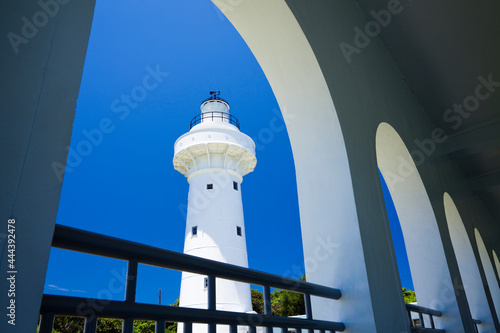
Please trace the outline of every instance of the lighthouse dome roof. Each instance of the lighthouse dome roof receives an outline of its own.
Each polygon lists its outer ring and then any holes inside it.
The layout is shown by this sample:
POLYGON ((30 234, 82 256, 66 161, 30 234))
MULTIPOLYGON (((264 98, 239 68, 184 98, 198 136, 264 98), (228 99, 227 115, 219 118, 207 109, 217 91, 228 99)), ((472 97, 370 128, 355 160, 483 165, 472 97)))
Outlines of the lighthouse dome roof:
POLYGON ((220 97, 220 92, 210 92, 211 96, 203 101, 201 104, 200 108, 202 112, 202 113, 211 112, 216 112, 229 113, 229 104, 227 101, 220 97))

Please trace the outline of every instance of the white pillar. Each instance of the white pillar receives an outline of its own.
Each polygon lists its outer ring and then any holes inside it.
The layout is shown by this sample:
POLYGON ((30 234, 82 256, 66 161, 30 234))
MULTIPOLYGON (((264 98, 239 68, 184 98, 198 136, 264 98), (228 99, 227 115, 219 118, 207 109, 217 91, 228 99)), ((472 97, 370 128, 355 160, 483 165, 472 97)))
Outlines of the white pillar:
MULTIPOLYGON (((189 190, 184 253, 248 268, 243 209, 241 194, 241 184, 244 176, 256 167, 255 145, 251 138, 240 132, 237 120, 229 114, 229 104, 214 94, 210 99, 202 103, 201 114, 193 119, 191 130, 177 140, 174 147, 175 155, 173 162, 175 169, 186 176, 189 183, 189 190)), ((248 284, 218 279, 216 285, 216 308, 220 310, 240 312, 252 312, 250 288, 248 284)), ((183 271, 181 283, 180 306, 206 309, 208 305, 207 277, 183 271)), ((206 325, 193 325, 193 332, 206 332, 206 325)))

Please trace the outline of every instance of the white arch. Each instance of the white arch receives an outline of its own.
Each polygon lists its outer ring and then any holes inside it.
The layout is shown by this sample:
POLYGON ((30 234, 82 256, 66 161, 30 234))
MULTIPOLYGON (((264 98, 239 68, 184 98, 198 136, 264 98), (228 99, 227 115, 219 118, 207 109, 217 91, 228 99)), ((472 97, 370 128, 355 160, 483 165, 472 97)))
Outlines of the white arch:
POLYGON ((376 152, 378 166, 389 188, 400 222, 407 251, 410 268, 419 305, 435 309, 443 312, 443 317, 435 319, 436 327, 446 329, 447 332, 460 332, 462 329, 459 311, 436 219, 428 196, 418 171, 408 150, 398 133, 388 123, 381 123, 377 129, 376 138, 376 152))
POLYGON ((465 291, 472 317, 481 321, 481 325, 478 326, 479 332, 495 332, 495 329, 491 312, 483 286, 479 270, 469 238, 462 220, 454 201, 448 193, 444 193, 443 197, 446 218, 453 247, 458 264, 465 291))
MULTIPOLYGON (((497 274, 497 278, 500 279, 500 266, 500 262, 498 257, 495 251, 496 250, 492 250, 492 253, 494 261, 497 274)), ((500 280, 499 279, 499 284, 500 282, 500 280)))
POLYGON ((312 298, 314 318, 343 321, 350 331, 375 332, 375 324, 357 214, 346 149, 336 110, 323 74, 314 54, 300 26, 285 1, 259 1, 253 0, 240 2, 236 10, 228 10, 219 1, 214 1, 233 24, 252 51, 264 72, 273 91, 285 121, 293 153, 296 173, 307 281, 338 288, 342 291, 342 298, 337 301, 312 298))
POLYGON ((475 235, 477 246, 479 253, 482 265, 493 302, 497 316, 500 321, 500 290, 499 285, 494 272, 493 267, 491 262, 486 248, 482 238, 479 231, 475 227, 475 235))

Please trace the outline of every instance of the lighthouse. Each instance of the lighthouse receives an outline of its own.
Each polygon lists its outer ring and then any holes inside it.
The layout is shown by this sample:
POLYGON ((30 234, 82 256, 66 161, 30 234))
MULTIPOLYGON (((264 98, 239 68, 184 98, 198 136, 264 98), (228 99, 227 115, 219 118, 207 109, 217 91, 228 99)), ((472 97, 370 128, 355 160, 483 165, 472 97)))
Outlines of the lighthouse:
MULTIPOLYGON (((201 103, 201 113, 191 120, 190 131, 178 138, 174 145, 174 155, 173 162, 174 168, 186 177, 189 184, 184 253, 248 268, 248 263, 242 200, 241 196, 243 176, 253 171, 256 165, 255 144, 249 136, 241 132, 238 120, 229 113, 229 103, 220 97, 220 92, 210 92, 210 97, 201 103)), ((240 312, 251 312, 252 308, 250 288, 248 284, 226 280, 216 279, 216 310, 240 312)), ((182 275, 179 306, 207 309, 208 277, 183 271, 182 275)), ((192 332, 199 333, 207 331, 206 325, 194 324, 192 332)))

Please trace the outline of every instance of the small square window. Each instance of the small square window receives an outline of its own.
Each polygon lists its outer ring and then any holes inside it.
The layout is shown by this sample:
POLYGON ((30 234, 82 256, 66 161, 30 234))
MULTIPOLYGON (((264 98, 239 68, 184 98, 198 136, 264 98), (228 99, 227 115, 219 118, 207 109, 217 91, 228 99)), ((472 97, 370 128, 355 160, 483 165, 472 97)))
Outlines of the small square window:
POLYGON ((192 229, 192 236, 196 236, 197 234, 197 226, 193 226, 192 229))
POLYGON ((233 189, 237 191, 238 191, 238 182, 234 181, 233 182, 233 189))
POLYGON ((207 184, 207 190, 209 190, 213 189, 213 184, 207 184))
POLYGON ((237 236, 242 236, 242 228, 239 226, 236 227, 237 236))

